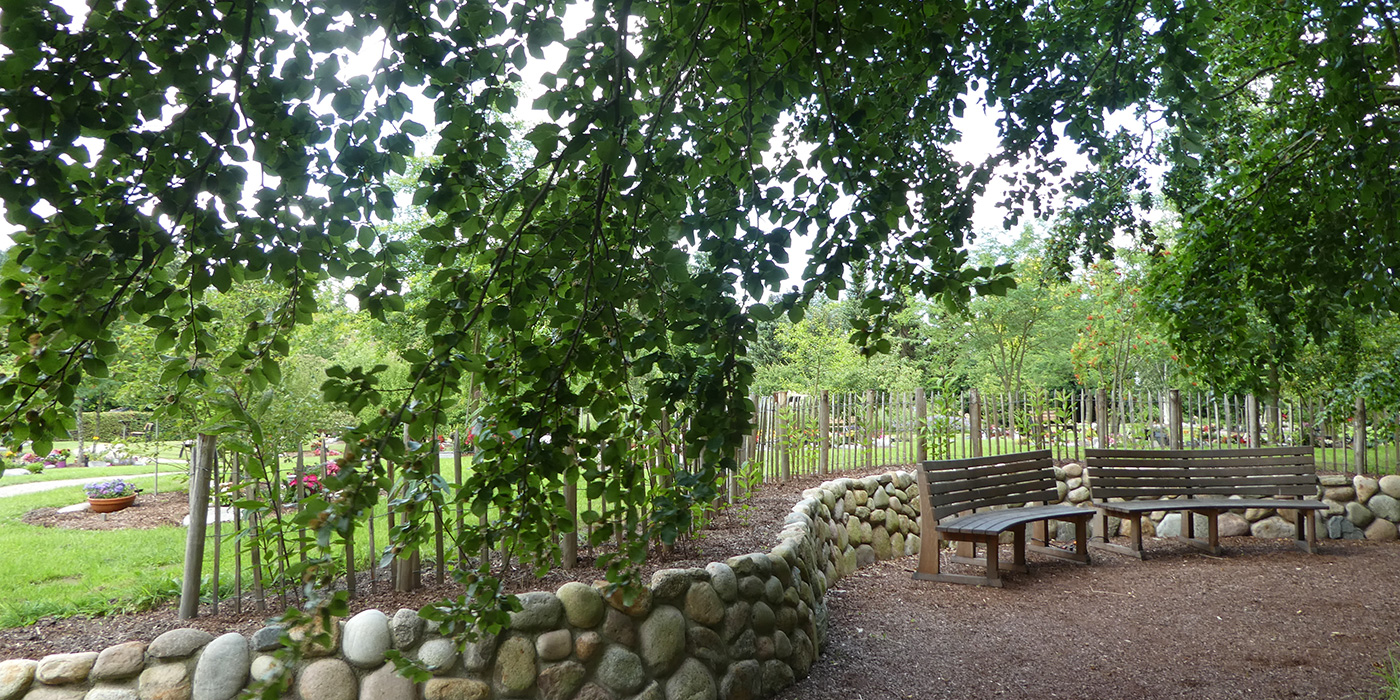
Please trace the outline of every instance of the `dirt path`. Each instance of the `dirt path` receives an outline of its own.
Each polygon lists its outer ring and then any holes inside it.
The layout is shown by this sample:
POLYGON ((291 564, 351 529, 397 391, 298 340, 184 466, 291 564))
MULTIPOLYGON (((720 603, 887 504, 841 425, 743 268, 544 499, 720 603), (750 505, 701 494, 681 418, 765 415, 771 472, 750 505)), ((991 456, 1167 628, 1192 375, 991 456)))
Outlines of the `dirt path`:
POLYGON ((1375 663, 1383 661, 1400 639, 1400 545, 1363 542, 1325 542, 1321 556, 1292 551, 1285 542, 1226 539, 1227 555, 1219 558, 1197 554, 1167 539, 1151 541, 1152 558, 1144 563, 1114 555, 1097 555, 1092 568, 1046 560, 1029 574, 1014 574, 1003 590, 913 582, 914 557, 883 563, 841 581, 831 595, 830 646, 808 678, 779 697, 784 698, 858 700, 880 698, 1112 698, 1116 699, 1373 698, 1375 663))

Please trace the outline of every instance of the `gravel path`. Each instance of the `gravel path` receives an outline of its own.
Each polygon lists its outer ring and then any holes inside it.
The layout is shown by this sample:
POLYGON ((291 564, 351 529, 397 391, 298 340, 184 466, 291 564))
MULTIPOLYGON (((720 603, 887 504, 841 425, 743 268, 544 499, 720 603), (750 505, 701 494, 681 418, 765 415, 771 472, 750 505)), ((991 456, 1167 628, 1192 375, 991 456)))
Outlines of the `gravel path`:
POLYGON ((0 486, 0 498, 24 495, 83 485, 116 479, 129 479, 148 478, 157 475, 153 474, 144 474, 117 476, 94 477, 86 478, 36 482, 6 486, 0 486))

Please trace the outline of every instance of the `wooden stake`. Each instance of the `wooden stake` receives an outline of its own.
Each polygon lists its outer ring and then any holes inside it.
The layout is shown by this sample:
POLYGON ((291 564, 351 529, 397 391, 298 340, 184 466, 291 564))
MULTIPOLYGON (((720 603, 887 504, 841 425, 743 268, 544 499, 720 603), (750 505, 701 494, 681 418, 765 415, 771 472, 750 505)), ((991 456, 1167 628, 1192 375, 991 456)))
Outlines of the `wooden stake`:
POLYGON ((212 467, 215 439, 213 435, 199 434, 196 439, 196 444, 191 456, 191 485, 189 493, 190 526, 187 532, 184 567, 178 618, 185 620, 191 619, 197 616, 207 521, 210 479, 212 467))

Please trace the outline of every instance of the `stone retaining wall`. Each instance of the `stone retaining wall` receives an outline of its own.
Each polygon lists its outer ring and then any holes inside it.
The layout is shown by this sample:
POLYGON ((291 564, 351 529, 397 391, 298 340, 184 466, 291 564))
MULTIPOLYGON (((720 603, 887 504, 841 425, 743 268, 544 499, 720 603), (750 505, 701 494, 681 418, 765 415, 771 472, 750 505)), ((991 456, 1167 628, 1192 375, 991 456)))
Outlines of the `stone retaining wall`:
MULTIPOLYGON (((788 516, 772 550, 712 563, 705 568, 657 571, 648 587, 630 605, 618 595, 605 596, 602 587, 570 582, 556 591, 525 593, 508 629, 497 637, 459 646, 410 609, 388 615, 375 609, 336 623, 329 648, 312 645, 303 629, 287 635, 300 647, 302 660, 289 670, 272 653, 279 649, 284 630, 270 626, 248 638, 234 632, 217 637, 195 629, 174 629, 149 642, 130 641, 104 650, 0 662, 0 700, 229 700, 254 681, 293 673, 291 697, 301 700, 477 700, 512 698, 551 700, 727 700, 768 697, 805 676, 827 641, 826 590, 839 579, 874 561, 917 553, 920 541, 916 479, 909 472, 897 471, 859 479, 838 478, 806 491, 788 516), (392 648, 419 662, 434 675, 424 684, 398 677, 385 657, 392 648)), ((1321 495, 1333 508, 1322 516, 1331 536, 1395 540, 1400 516, 1400 477, 1370 478, 1323 475, 1321 495)), ((1272 511, 1243 511, 1221 519, 1223 533, 1292 537, 1292 525, 1272 511)), ((1061 500, 1083 505, 1088 497, 1082 466, 1071 464, 1056 468, 1061 500)), ((1161 535, 1180 525, 1178 514, 1156 516, 1150 526, 1161 535)))
POLYGON ((837 579, 874 560, 915 553, 919 543, 915 479, 909 472, 894 472, 862 479, 837 479, 805 492, 786 520, 772 551, 737 557, 702 568, 657 571, 648 587, 629 605, 618 595, 605 596, 602 587, 570 582, 554 592, 526 593, 504 634, 460 647, 410 609, 390 615, 370 609, 336 624, 330 647, 312 647, 304 630, 288 635, 302 648, 302 659, 289 671, 275 655, 284 631, 270 626, 248 638, 234 632, 217 637, 196 629, 176 629, 149 642, 128 642, 100 651, 0 662, 0 700, 229 700, 252 683, 288 671, 295 675, 290 697, 306 700, 482 700, 502 698, 538 698, 544 700, 703 700, 767 697, 806 676, 825 643, 827 623, 825 592, 837 579), (434 673, 426 683, 414 683, 397 675, 385 655, 394 648, 434 673))

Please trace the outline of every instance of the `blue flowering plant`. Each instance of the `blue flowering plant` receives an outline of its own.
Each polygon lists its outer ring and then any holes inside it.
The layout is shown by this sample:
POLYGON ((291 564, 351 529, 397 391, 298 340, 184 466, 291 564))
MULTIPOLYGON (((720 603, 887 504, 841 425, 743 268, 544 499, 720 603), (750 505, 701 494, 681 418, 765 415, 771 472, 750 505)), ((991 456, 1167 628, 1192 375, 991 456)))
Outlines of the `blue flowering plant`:
POLYGON ((137 494, 139 490, 134 483, 118 479, 84 485, 84 489, 88 499, 108 499, 121 498, 137 494))

